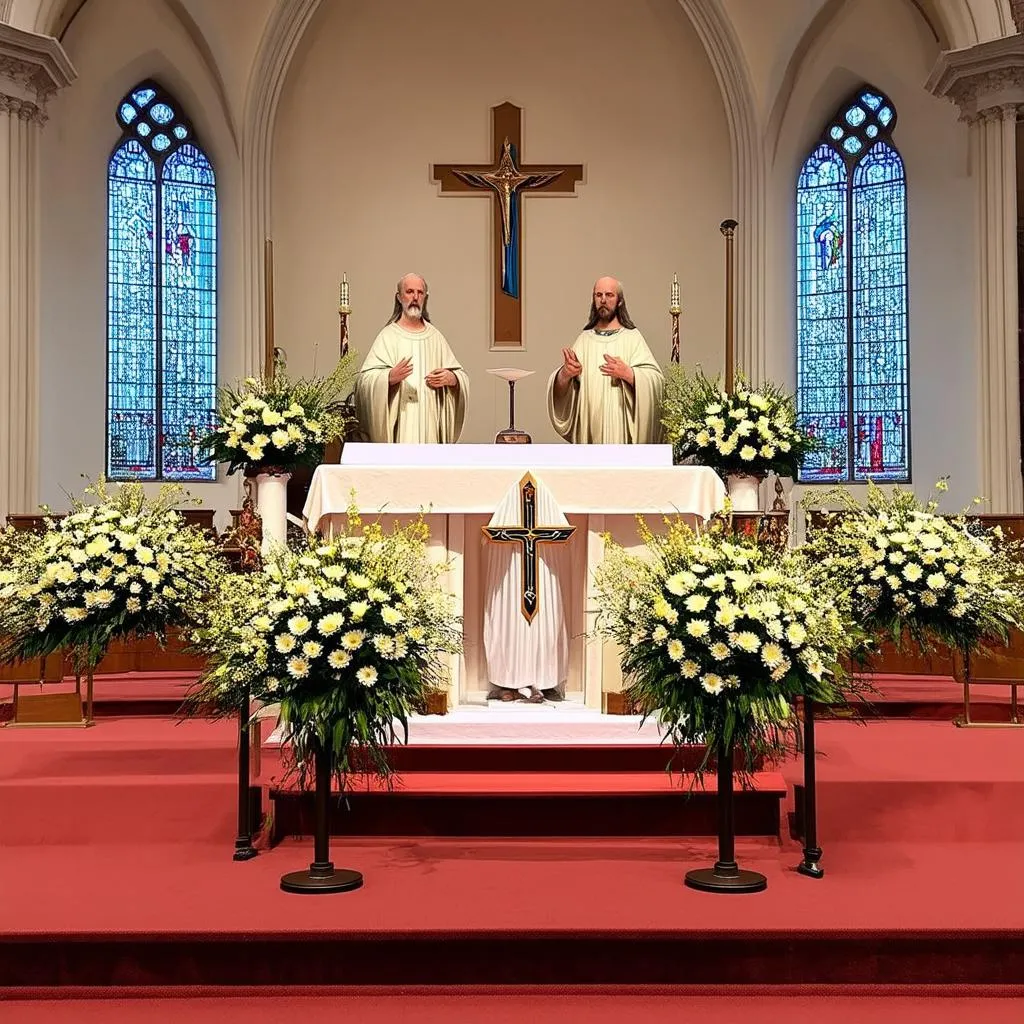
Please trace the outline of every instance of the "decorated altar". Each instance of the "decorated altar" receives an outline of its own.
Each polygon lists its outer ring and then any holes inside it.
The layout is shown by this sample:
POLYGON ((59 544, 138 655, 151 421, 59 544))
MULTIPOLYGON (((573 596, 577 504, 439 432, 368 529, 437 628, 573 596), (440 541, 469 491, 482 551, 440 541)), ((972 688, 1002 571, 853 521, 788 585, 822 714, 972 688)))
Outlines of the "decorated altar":
MULTIPOLYGON (((598 609, 593 590, 593 570, 602 560, 606 534, 628 547, 639 546, 635 516, 646 515, 655 527, 658 516, 679 514, 695 520, 705 519, 723 507, 725 492, 720 478, 709 468, 674 466, 669 445, 380 445, 351 443, 345 446, 340 465, 319 465, 314 474, 303 513, 308 529, 326 534, 354 502, 361 514, 403 519, 422 513, 430 528, 432 557, 449 564, 449 587, 464 622, 464 652, 452 661, 449 688, 450 705, 483 703, 490 690, 484 648, 485 561, 490 540, 482 533, 507 495, 528 476, 575 530, 564 545, 562 590, 569 643, 569 663, 564 692, 566 700, 601 709, 603 693, 621 689, 617 653, 593 636, 598 609)), ((527 548, 509 562, 519 570, 527 548)))

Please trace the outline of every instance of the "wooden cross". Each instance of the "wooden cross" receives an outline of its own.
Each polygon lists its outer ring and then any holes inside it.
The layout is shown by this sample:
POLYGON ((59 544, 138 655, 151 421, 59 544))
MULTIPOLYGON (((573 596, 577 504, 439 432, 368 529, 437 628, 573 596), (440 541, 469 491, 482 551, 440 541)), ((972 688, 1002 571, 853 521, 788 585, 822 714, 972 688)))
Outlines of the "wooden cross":
POLYGON ((539 608, 539 601, 537 565, 539 556, 538 545, 542 543, 563 543, 568 541, 575 532, 575 526, 536 526, 536 484, 531 474, 526 474, 520 482, 521 508, 521 527, 486 527, 481 528, 490 541, 521 544, 522 578, 521 611, 528 622, 532 622, 539 608))
POLYGON ((521 293, 522 289, 522 241, 521 196, 528 192, 561 195, 575 195, 575 186, 583 177, 583 165, 531 165, 520 163, 522 152, 522 110, 509 102, 492 108, 492 136, 494 159, 490 165, 434 164, 432 170, 432 178, 441 184, 441 194, 481 195, 489 193, 493 200, 494 242, 492 349, 522 349, 523 343, 521 293))

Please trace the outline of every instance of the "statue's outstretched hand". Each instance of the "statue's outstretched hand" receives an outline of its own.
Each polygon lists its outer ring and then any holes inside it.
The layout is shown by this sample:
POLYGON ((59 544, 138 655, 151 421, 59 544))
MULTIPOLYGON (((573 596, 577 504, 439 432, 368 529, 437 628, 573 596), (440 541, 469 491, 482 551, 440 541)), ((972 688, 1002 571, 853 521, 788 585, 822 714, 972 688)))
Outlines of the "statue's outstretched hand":
POLYGON ((603 364, 599 368, 601 373, 606 376, 619 379, 630 385, 634 383, 634 372, 631 366, 619 358, 605 353, 603 364))
POLYGON ((389 370, 388 381, 390 386, 396 386, 406 379, 412 372, 412 362, 407 356, 389 370))
POLYGON ((426 375, 425 380, 428 386, 434 390, 445 388, 454 387, 458 385, 458 379, 454 372, 448 369, 439 368, 432 371, 426 375))
POLYGON ((562 348, 563 363, 560 369, 560 374, 567 383, 570 379, 578 378, 582 372, 582 365, 575 353, 571 348, 562 348))

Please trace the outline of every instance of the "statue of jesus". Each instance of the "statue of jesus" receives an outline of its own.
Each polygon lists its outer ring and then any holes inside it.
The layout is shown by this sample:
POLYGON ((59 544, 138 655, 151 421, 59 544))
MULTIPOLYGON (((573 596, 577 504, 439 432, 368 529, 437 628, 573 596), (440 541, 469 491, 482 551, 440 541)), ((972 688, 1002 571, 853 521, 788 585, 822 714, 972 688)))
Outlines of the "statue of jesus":
POLYGON ((427 309, 428 290, 425 280, 417 274, 407 274, 398 282, 392 318, 376 337, 357 376, 355 386, 355 407, 362 432, 371 442, 392 443, 455 443, 460 437, 464 424, 468 394, 468 378, 444 337, 431 323, 427 309))
POLYGON ((553 427, 564 439, 572 443, 658 443, 662 438, 661 411, 664 376, 642 335, 628 315, 621 283, 612 277, 602 277, 595 283, 589 319, 573 346, 562 350, 563 363, 550 377, 548 389, 548 410, 553 427))

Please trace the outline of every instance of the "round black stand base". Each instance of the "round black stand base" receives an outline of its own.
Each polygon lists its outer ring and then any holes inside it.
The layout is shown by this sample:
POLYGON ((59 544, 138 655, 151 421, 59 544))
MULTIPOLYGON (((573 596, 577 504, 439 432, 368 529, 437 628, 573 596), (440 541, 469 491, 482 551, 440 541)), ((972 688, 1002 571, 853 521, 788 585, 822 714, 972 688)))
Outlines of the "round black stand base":
POLYGON ((738 868, 735 862, 727 863, 717 862, 713 868, 697 869, 686 873, 685 885, 696 890, 708 892, 744 894, 764 891, 767 887, 767 878, 759 873, 738 868))
POLYGON ((233 861, 246 861, 257 857, 259 851, 246 842, 244 845, 237 845, 233 855, 233 861))
POLYGON ((815 878, 820 878, 824 877, 824 870, 818 862, 822 855, 822 851, 817 848, 809 848, 804 850, 804 858, 797 868, 797 872, 808 877, 815 878))
POLYGON ((336 870, 330 861, 325 864, 312 863, 308 870, 291 872, 282 876, 280 886, 283 891, 300 894, 330 894, 351 891, 363 886, 363 877, 361 873, 346 869, 336 870))

